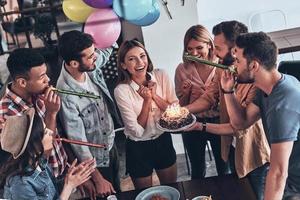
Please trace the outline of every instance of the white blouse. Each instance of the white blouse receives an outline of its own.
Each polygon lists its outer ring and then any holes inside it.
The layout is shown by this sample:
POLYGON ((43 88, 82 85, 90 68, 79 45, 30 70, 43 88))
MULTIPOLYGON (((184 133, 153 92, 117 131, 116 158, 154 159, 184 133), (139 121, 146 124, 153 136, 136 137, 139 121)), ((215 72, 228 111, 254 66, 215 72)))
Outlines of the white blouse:
MULTIPOLYGON (((156 138, 160 136, 163 132, 156 127, 156 123, 161 116, 162 112, 152 99, 152 107, 150 112, 149 112, 147 124, 145 129, 138 123, 137 119, 142 109, 144 99, 136 92, 139 87, 133 80, 130 84, 120 84, 115 88, 114 92, 115 98, 121 114, 125 128, 124 132, 126 136, 132 140, 137 141, 142 141, 151 140, 156 138)), ((156 94, 169 103, 178 103, 178 100, 176 96, 174 87, 166 72, 160 69, 156 69, 148 75, 151 75, 151 80, 157 84, 156 94)))

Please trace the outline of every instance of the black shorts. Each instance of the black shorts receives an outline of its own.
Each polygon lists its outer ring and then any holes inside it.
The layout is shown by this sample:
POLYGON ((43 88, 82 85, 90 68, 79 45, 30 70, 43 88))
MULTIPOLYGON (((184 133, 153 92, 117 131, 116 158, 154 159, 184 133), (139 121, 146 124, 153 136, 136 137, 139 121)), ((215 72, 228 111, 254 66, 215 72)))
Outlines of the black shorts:
POLYGON ((137 178, 146 177, 152 175, 153 169, 158 170, 164 169, 169 167, 176 163, 176 153, 172 141, 170 133, 164 133, 156 139, 152 140, 144 141, 134 141, 127 138, 126 149, 126 169, 129 174, 132 178, 137 178))

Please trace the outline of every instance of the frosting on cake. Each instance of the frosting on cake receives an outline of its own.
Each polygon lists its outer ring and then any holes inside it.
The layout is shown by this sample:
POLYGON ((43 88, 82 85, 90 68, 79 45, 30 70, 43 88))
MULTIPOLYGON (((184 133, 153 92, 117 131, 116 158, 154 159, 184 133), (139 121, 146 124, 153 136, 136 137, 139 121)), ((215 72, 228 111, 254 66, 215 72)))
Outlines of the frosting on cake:
POLYGON ((173 130, 178 129, 187 125, 193 122, 193 118, 189 111, 185 107, 181 107, 177 104, 171 104, 173 105, 169 106, 168 107, 162 115, 159 121, 159 123, 161 127, 173 130))

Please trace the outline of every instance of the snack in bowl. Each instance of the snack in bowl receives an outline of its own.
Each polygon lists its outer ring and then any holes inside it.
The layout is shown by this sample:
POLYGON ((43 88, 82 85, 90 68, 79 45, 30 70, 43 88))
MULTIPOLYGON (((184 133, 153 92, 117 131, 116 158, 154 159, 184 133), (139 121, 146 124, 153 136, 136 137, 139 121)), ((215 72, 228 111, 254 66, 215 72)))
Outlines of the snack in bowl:
POLYGON ((153 195, 150 199, 151 200, 169 200, 169 199, 162 196, 158 194, 153 195))
POLYGON ((181 107, 177 104, 173 104, 169 106, 168 107, 162 115, 159 121, 159 125, 163 128, 171 130, 174 130, 179 129, 193 123, 195 121, 192 114, 191 114, 187 108, 183 107, 181 107))

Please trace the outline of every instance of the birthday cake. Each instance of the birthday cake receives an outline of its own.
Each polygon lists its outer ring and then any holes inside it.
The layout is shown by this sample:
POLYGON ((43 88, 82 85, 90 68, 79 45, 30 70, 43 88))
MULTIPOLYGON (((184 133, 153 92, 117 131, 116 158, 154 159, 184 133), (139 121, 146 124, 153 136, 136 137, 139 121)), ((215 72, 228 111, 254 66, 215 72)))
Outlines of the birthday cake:
POLYGON ((172 106, 168 106, 168 107, 162 115, 160 119, 159 120, 159 125, 163 128, 171 130, 176 130, 191 124, 195 121, 193 115, 185 108, 178 105, 170 105, 172 106))

